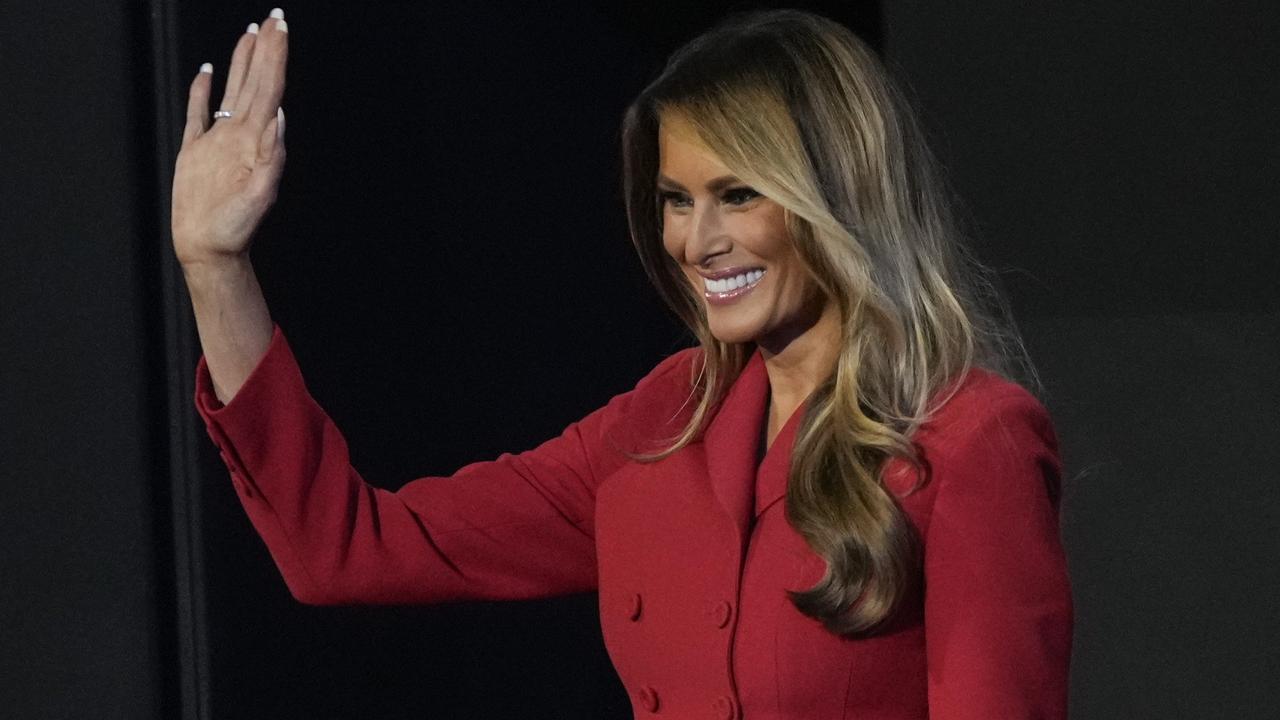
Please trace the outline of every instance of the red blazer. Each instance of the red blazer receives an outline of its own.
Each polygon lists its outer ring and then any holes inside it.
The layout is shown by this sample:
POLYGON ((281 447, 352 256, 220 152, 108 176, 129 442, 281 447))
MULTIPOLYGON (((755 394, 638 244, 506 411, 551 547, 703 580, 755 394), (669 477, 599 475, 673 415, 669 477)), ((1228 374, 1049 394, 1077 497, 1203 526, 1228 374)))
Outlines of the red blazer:
MULTIPOLYGON (((344 436, 308 392, 294 357, 277 324, 266 355, 227 407, 216 399, 203 355, 196 368, 196 405, 230 472, 234 488, 294 597, 306 604, 425 603, 466 599, 523 599, 597 590, 604 642, 639 718, 783 720, 1065 719, 1073 610, 1056 506, 1060 467, 1053 425, 1044 407, 1022 387, 981 369, 969 373, 956 396, 914 436, 932 467, 932 481, 902 503, 925 543, 924 590, 907 604, 894 631, 868 640, 839 638, 794 608, 783 590, 809 588, 826 567, 784 519, 786 470, 803 406, 789 419, 757 469, 755 460, 769 393, 767 373, 758 350, 723 401, 703 438, 657 464, 634 463, 619 452, 674 433, 688 416, 689 370, 700 350, 689 348, 664 359, 636 385, 534 449, 464 466, 451 476, 417 478, 395 493, 368 485, 351 465, 344 436)), ((886 480, 899 494, 911 484, 904 464, 894 460, 886 480)))

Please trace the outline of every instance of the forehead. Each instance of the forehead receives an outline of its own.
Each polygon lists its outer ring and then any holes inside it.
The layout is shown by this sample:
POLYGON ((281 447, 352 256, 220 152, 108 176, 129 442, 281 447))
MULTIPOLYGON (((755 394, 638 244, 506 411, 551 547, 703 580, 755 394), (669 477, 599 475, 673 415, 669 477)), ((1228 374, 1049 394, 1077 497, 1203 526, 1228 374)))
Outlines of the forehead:
POLYGON ((658 132, 659 166, 662 174, 672 178, 683 175, 696 177, 705 174, 720 174, 725 172, 726 168, 716 155, 703 143, 694 130, 681 116, 668 113, 662 116, 658 132))

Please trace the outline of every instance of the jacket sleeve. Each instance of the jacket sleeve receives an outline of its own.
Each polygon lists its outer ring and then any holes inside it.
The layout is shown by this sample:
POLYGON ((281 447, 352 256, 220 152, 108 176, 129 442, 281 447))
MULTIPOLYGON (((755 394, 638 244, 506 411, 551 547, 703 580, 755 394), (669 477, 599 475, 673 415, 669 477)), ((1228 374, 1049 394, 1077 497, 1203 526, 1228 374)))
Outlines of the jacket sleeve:
POLYGON ((274 324, 269 348, 235 396, 225 406, 217 399, 203 354, 195 370, 195 405, 230 474, 236 493, 295 599, 313 605, 426 603, 473 599, 515 599, 551 596, 595 589, 594 498, 596 485, 627 459, 615 450, 614 430, 623 431, 629 409, 649 388, 658 389, 688 350, 666 358, 632 390, 621 394, 534 449, 466 465, 450 476, 416 478, 394 493, 368 484, 350 464, 348 446, 338 427, 309 394, 299 368, 278 324, 274 324))
POLYGON ((939 483, 925 539, 925 621, 929 707, 931 720, 1064 720, 1067 716, 1068 673, 1072 635, 1072 602, 1065 556, 1059 533, 1058 496, 1061 468, 1055 433, 1047 410, 1021 387, 974 413, 982 415, 934 464, 933 471, 939 483))

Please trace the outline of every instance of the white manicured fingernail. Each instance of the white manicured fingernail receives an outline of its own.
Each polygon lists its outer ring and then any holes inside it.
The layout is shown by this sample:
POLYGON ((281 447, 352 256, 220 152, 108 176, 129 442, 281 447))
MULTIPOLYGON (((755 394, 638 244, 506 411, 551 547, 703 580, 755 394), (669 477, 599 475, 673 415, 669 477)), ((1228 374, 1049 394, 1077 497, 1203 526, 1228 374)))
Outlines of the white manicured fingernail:
POLYGON ((277 7, 271 10, 269 14, 269 17, 280 20, 284 19, 284 12, 282 8, 277 7))
POLYGON ((254 34, 259 34, 259 27, 258 23, 254 22, 249 24, 246 30, 247 33, 254 34))
POLYGON ((278 107, 277 116, 278 123, 277 128, 277 134, 278 138, 284 138, 285 118, 282 107, 278 107))
POLYGON ((288 32, 287 22, 281 18, 276 25, 276 29, 282 32, 288 32))
POLYGON ((213 68, 211 63, 206 62, 201 65, 199 71, 201 73, 205 73, 212 74, 213 68))

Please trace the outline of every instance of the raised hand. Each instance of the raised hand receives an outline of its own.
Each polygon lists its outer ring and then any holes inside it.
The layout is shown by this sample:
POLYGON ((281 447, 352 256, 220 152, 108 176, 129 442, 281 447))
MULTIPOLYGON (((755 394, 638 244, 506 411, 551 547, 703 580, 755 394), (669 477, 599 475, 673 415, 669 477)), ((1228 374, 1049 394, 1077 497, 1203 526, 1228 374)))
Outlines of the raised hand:
POLYGON ((253 235, 264 215, 274 202, 285 161, 284 116, 280 104, 283 93, 288 46, 288 30, 282 9, 276 8, 260 26, 252 24, 235 45, 223 98, 213 121, 208 108, 213 69, 206 63, 191 83, 181 148, 177 157, 172 192, 172 230, 176 257, 186 267, 235 260, 247 255, 253 235))

